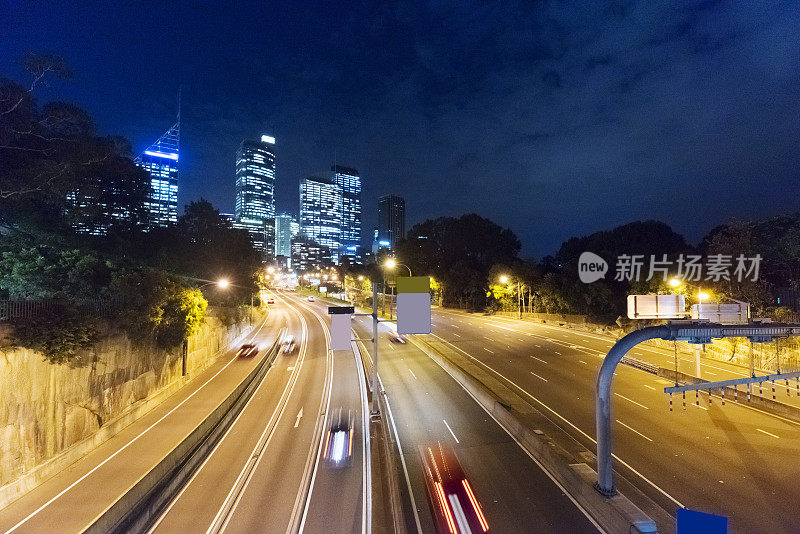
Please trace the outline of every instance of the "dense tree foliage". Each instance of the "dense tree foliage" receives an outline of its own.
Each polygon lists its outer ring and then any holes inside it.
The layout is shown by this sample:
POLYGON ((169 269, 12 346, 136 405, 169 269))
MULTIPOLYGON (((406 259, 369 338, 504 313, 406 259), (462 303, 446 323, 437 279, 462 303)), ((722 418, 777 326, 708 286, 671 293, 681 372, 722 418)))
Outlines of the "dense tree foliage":
POLYGON ((214 304, 232 307, 231 316, 241 315, 235 307, 252 299, 260 259, 245 231, 237 230, 206 201, 192 202, 175 226, 148 230, 145 225, 145 201, 149 192, 149 175, 132 162, 129 143, 121 138, 99 136, 89 115, 74 105, 58 102, 39 104, 33 94, 46 76, 68 77, 69 71, 60 59, 48 56, 28 56, 25 65, 32 79, 25 86, 0 76, 0 297, 37 302, 36 313, 9 319, 13 328, 2 342, 2 347, 21 346, 38 350, 54 363, 73 362, 96 341, 101 323, 124 331, 134 342, 169 350, 179 346, 202 322, 208 302, 198 287, 206 285, 205 293, 214 304), (225 292, 206 282, 227 278, 231 284, 225 292))
POLYGON ((487 277, 492 266, 498 263, 516 263, 521 244, 513 232, 475 214, 469 214, 457 218, 443 217, 426 221, 411 228, 406 239, 398 246, 398 255, 415 273, 431 275, 442 285, 442 301, 444 305, 474 308, 485 306, 488 288, 487 277))

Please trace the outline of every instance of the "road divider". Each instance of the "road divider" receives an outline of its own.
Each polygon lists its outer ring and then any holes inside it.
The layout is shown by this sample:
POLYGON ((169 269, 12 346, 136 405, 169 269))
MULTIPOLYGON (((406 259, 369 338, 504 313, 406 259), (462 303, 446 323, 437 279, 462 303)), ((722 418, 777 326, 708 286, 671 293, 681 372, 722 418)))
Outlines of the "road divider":
POLYGON ((281 337, 280 332, 265 355, 238 386, 184 439, 171 450, 156 466, 143 476, 115 502, 93 520, 84 532, 88 534, 134 532, 143 531, 159 514, 162 508, 167 505, 199 466, 246 404, 273 363, 279 351, 281 337))
POLYGON ((582 462, 572 462, 558 444, 546 434, 530 429, 512 413, 509 407, 498 399, 487 387, 430 345, 412 338, 413 343, 429 356, 468 392, 576 504, 589 517, 604 531, 615 534, 646 533, 657 532, 656 522, 620 493, 606 498, 594 489, 593 484, 597 478, 595 471, 587 464, 582 462))

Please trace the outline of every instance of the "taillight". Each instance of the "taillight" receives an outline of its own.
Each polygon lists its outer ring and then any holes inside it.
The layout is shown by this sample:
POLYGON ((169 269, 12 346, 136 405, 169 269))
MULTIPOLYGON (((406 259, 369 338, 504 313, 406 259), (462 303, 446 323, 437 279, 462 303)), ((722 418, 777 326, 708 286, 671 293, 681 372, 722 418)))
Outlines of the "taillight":
POLYGON ((488 532, 488 524, 485 518, 470 486, 466 479, 462 479, 462 484, 464 487, 471 503, 474 508, 480 524, 484 532, 488 532))
POLYGON ((455 524, 447 502, 444 493, 443 489, 440 483, 437 480, 434 485, 438 498, 445 515, 449 530, 451 534, 457 534, 455 528, 455 524))

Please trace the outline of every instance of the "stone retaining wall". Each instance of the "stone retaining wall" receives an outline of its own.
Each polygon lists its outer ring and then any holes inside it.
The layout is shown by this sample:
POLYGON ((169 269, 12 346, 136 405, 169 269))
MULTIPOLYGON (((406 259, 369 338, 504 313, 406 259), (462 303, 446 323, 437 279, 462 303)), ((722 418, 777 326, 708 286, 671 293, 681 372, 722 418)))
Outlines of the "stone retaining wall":
MULTIPOLYGON (((81 362, 70 364, 50 364, 40 354, 24 348, 0 353, 0 486, 7 485, 63 452, 73 445, 96 433, 110 420, 182 379, 180 348, 171 352, 135 348, 127 338, 120 334, 111 334, 84 355, 81 362)), ((227 327, 210 312, 198 332, 189 339, 187 367, 191 375, 212 363, 220 351, 249 327, 247 320, 227 327)))

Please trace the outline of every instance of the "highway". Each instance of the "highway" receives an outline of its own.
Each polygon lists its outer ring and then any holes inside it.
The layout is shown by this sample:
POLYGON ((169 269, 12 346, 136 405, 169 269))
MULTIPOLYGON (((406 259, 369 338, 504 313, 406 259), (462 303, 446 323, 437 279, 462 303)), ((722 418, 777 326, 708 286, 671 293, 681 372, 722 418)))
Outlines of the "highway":
MULTIPOLYGON (((410 343, 399 345, 389 342, 386 332, 386 326, 382 326, 380 338, 380 373, 391 411, 391 423, 398 435, 403 452, 403 478, 408 515, 405 521, 410 532, 434 532, 434 522, 422 471, 420 448, 439 442, 455 451, 485 514, 490 530, 496 532, 595 532, 599 531, 559 487, 477 403, 464 389, 420 349, 410 343)), ((367 317, 354 320, 355 333, 362 338, 371 337, 371 323, 367 317)), ((361 345, 361 349, 371 351, 368 343, 361 345)), ((325 304, 317 303, 317 308, 323 311, 325 304)))
MULTIPOLYGON (((645 372, 620 364, 614 380, 614 445, 616 470, 654 500, 672 512, 680 505, 729 517, 732 532, 800 532, 800 505, 794 496, 800 471, 800 460, 796 453, 800 438, 800 424, 737 405, 728 398, 725 406, 716 398, 711 405, 702 397, 699 406, 689 401, 684 411, 680 398, 675 398, 674 412, 669 411, 668 398, 662 390, 671 383, 645 372)), ((512 319, 437 310, 433 314, 434 329, 430 344, 454 349, 521 395, 562 429, 590 450, 594 450, 594 395, 597 370, 611 343, 601 336, 512 319)))
MULTIPOLYGON (((164 401, 85 456, 0 510, 0 531, 5 533, 82 532, 98 516, 130 488, 141 477, 151 469, 178 443, 187 436, 254 367, 259 359, 238 359, 233 347, 182 388, 168 397, 164 401)), ((266 346, 273 342, 287 319, 283 311, 273 311, 242 340, 266 346)))
POLYGON ((298 340, 298 348, 292 353, 280 355, 249 403, 207 460, 159 518, 150 532, 318 532, 322 530, 343 533, 366 531, 367 522, 365 493, 368 465, 365 461, 364 383, 358 372, 352 351, 328 351, 329 337, 326 317, 295 297, 284 296, 278 306, 290 314, 288 332, 298 340), (322 450, 332 417, 342 411, 352 415, 353 439, 352 457, 346 464, 334 465, 325 458, 322 450))

